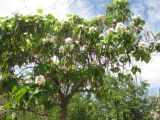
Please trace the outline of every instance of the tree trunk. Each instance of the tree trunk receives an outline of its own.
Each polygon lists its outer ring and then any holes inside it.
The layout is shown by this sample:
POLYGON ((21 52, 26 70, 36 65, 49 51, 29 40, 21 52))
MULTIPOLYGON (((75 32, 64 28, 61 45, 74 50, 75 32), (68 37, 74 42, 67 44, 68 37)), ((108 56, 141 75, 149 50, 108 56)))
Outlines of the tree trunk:
POLYGON ((68 102, 65 100, 63 100, 60 105, 60 120, 66 120, 67 118, 67 110, 68 102))

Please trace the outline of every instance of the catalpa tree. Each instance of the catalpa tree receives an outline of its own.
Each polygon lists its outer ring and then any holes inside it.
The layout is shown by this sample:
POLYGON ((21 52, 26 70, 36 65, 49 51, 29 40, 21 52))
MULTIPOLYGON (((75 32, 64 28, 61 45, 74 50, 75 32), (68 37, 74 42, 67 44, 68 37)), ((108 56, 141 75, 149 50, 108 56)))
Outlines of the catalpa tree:
POLYGON ((0 91, 7 100, 7 103, 3 107, 7 119, 14 119, 18 115, 19 111, 28 111, 39 115, 46 116, 54 106, 58 104, 60 109, 60 120, 65 120, 67 116, 67 107, 72 97, 76 93, 81 92, 92 93, 100 91, 104 81, 107 75, 115 75, 122 79, 125 75, 132 77, 141 70, 135 65, 130 66, 131 72, 126 71, 125 65, 130 63, 133 58, 138 61, 144 61, 148 63, 150 59, 150 54, 160 47, 159 42, 150 44, 143 41, 141 33, 145 22, 138 16, 134 16, 128 7, 128 1, 124 0, 113 0, 112 4, 107 6, 106 15, 102 16, 97 16, 89 20, 87 20, 76 15, 68 15, 68 21, 58 21, 52 14, 42 15, 43 10, 39 9, 38 10, 39 15, 26 16, 15 14, 13 18, 5 17, 0 17, 0 66, 1 70, 0 91), (20 69, 18 73, 16 67, 20 69), (44 111, 42 113, 38 111, 44 111))

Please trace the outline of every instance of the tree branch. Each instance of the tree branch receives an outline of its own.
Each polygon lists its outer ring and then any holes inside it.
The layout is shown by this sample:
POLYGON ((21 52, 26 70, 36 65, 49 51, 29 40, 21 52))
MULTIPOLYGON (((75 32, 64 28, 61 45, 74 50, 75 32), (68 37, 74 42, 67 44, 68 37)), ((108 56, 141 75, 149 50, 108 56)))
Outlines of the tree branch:
POLYGON ((26 67, 23 69, 17 74, 15 75, 17 76, 27 69, 31 68, 35 68, 33 67, 26 67))

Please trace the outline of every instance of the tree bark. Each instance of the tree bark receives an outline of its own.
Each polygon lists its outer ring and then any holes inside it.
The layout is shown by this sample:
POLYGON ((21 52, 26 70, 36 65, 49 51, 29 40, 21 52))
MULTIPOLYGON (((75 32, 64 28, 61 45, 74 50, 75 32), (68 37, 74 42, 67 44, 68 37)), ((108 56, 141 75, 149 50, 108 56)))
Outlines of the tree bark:
POLYGON ((67 110, 68 102, 66 100, 62 100, 60 104, 60 120, 66 120, 67 118, 67 110))

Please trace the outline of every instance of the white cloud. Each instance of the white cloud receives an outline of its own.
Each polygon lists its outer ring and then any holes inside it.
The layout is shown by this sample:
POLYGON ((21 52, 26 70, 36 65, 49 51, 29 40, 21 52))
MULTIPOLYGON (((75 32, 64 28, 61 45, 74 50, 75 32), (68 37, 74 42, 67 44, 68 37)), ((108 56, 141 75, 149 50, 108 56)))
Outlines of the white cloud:
MULTIPOLYGON (((136 14, 140 14, 143 19, 145 19, 146 23, 145 27, 149 30, 156 32, 160 31, 160 6, 160 0, 141 0, 137 2, 132 4, 131 6, 132 12, 136 14)), ((158 54, 153 56, 150 62, 148 64, 140 62, 137 63, 140 67, 142 69, 142 73, 141 75, 143 79, 148 81, 149 84, 150 82, 150 91, 151 89, 153 93, 155 89, 157 91, 158 90, 154 88, 160 88, 160 61, 160 55, 158 54)))
POLYGON ((149 63, 140 62, 136 62, 136 63, 142 70, 141 77, 142 75, 143 80, 147 80, 148 82, 149 84, 150 82, 150 87, 151 89, 155 88, 160 87, 160 58, 159 54, 154 54, 156 55, 152 55, 152 58, 149 63))
POLYGON ((93 17, 95 14, 94 10, 95 12, 95 6, 94 6, 96 1, 91 3, 90 1, 84 0, 78 0, 74 2, 75 3, 71 5, 72 9, 72 13, 77 14, 83 16, 81 17, 89 18, 93 17))
POLYGON ((144 7, 143 2, 138 2, 140 3, 135 3, 131 5, 131 10, 132 8, 133 13, 139 15, 143 18, 146 17, 144 15, 145 9, 145 5, 144 7))
POLYGON ((94 9, 95 11, 94 4, 95 2, 90 2, 85 0, 16 0, 16 2, 12 0, 0 0, 0 3, 4 3, 2 4, 0 4, 0 16, 10 16, 11 14, 12 13, 17 12, 21 14, 37 14, 37 9, 42 8, 44 12, 44 14, 46 14, 50 13, 54 15, 59 19, 61 20, 66 18, 66 15, 70 13, 74 14, 78 14, 82 16, 82 17, 89 18, 93 17, 94 14, 95 16, 94 9), (92 4, 90 3, 94 3, 92 4))
POLYGON ((133 13, 138 14, 140 14, 142 18, 146 20, 146 24, 145 27, 150 30, 154 32, 156 32, 160 31, 160 7, 159 8, 160 4, 160 0, 138 0, 140 1, 136 2, 131 5, 131 10, 132 8, 133 13))
POLYGON ((9 15, 14 12, 17 12, 23 14, 37 14, 37 9, 41 8, 42 9, 44 10, 44 14, 52 13, 53 14, 60 19, 65 18, 65 15, 70 12, 69 6, 72 1, 73 3, 73 0, 16 0, 16 2, 12 0, 5 0, 7 1, 0 0, 1 3, 4 3, 0 5, 0 15, 3 16, 9 15))
POLYGON ((160 11, 159 13, 160 9, 160 6, 159 8, 160 4, 160 0, 144 0, 144 2, 147 8, 147 12, 146 12, 148 17, 146 27, 150 29, 155 32, 156 32, 160 31, 160 11))

